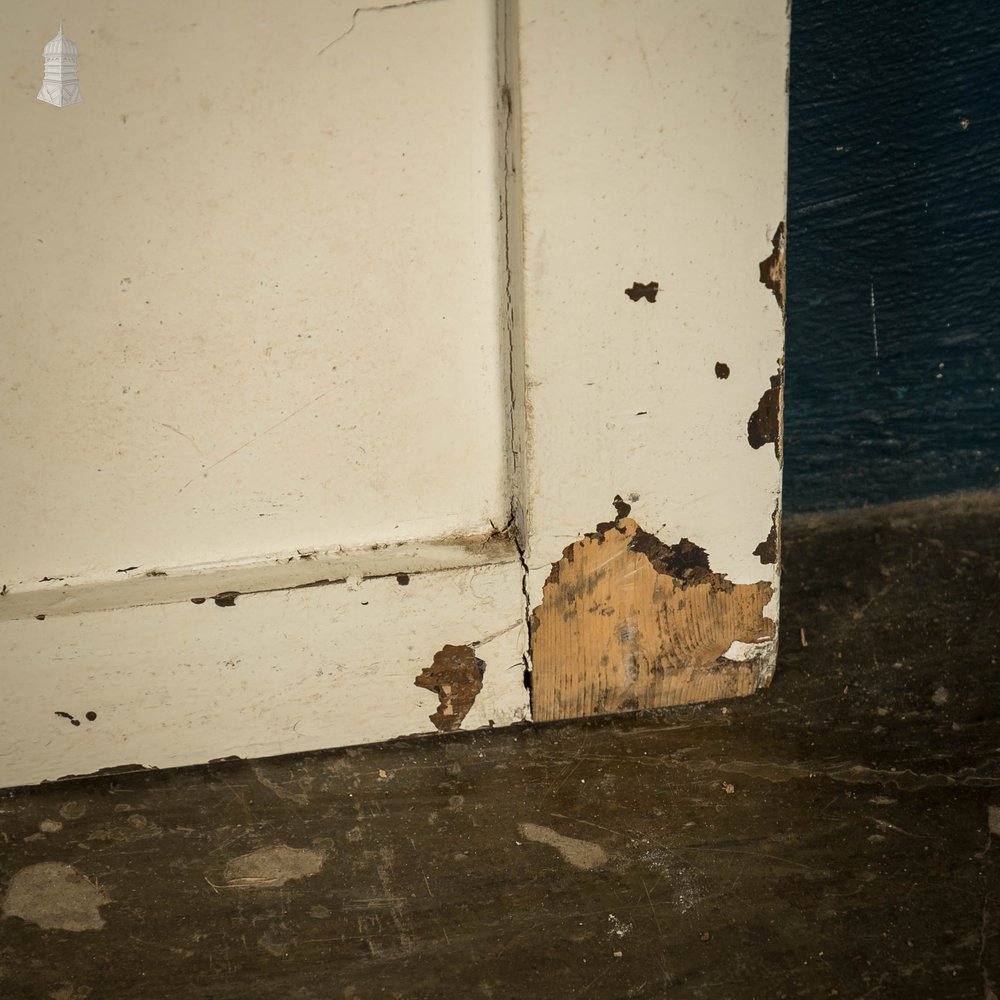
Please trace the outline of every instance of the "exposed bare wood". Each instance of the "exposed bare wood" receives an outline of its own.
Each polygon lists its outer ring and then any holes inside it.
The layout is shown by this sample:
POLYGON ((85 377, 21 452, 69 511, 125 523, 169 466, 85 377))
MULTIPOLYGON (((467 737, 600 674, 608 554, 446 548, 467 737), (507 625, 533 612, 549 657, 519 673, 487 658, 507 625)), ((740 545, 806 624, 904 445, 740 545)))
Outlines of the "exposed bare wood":
POLYGON ((430 721, 442 732, 457 731, 483 687, 483 677, 486 664, 476 656, 472 646, 447 644, 435 654, 432 665, 423 669, 414 682, 416 686, 436 693, 439 698, 439 707, 430 717, 430 721))
POLYGON ((670 547, 641 529, 631 517, 622 516, 567 547, 544 585, 542 603, 535 610, 532 623, 532 659, 534 667, 533 717, 538 721, 658 707, 744 695, 757 689, 760 671, 754 660, 739 662, 723 658, 734 642, 753 643, 774 638, 775 624, 762 613, 774 591, 768 581, 737 585, 709 568, 707 553, 686 539, 670 547))

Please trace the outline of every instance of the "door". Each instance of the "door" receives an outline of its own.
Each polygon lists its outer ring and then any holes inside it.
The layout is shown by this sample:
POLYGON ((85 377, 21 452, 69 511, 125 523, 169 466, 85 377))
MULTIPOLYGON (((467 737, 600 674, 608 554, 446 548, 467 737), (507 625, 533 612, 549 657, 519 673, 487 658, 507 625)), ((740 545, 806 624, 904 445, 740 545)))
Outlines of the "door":
POLYGON ((5 187, 17 194, 4 240, 4 394, 10 405, 1 455, 9 501, 0 514, 4 582, 0 626, 9 712, 0 782, 11 785, 123 766, 165 766, 361 743, 403 735, 617 711, 751 693, 774 671, 777 588, 787 18, 783 3, 440 0, 366 8, 335 2, 110 5, 97 0, 75 4, 52 54, 79 73, 81 102, 58 108, 36 99, 43 47, 59 24, 56 8, 4 9, 3 49, 14 72, 2 113, 13 142, 1 165, 5 187))

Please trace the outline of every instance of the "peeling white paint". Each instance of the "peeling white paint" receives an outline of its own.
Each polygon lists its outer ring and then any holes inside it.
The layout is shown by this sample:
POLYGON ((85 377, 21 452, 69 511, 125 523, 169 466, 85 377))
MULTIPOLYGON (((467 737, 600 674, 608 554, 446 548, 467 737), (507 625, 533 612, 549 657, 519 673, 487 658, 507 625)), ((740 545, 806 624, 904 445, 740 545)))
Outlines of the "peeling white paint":
MULTIPOLYGON (((522 4, 520 59, 523 114, 524 298, 529 456, 527 502, 530 605, 540 603, 543 583, 568 542, 614 516, 611 499, 620 494, 641 526, 668 544, 686 536, 708 552, 712 569, 735 583, 778 583, 777 566, 763 565, 753 551, 768 535, 780 493, 781 470, 772 448, 751 449, 746 425, 783 356, 783 319, 773 294, 760 283, 759 262, 771 253, 771 235, 785 214, 787 17, 785 0, 634 0, 614 4, 585 0, 562 6, 539 1, 522 4), (656 280, 656 302, 632 301, 625 289, 656 280), (729 366, 727 379, 715 376, 717 362, 729 366)), ((773 668, 774 648, 769 642, 765 668, 773 668)))
MULTIPOLYGON (((509 724, 529 717, 523 676, 528 614, 565 546, 613 515, 611 499, 620 494, 641 526, 667 543, 689 537, 733 583, 777 582, 777 571, 753 554, 770 530, 781 479, 773 448, 751 449, 746 426, 782 356, 782 314, 757 272, 784 209, 787 22, 784 0, 578 0, 567 6, 540 0, 425 0, 360 8, 350 1, 177 3, 137 11, 90 4, 88 101, 67 115, 49 115, 31 99, 0 107, 3 129, 26 154, 0 163, 0 183, 16 191, 0 241, 5 357, 0 386, 7 403, 0 458, 11 503, 1 509, 0 639, 8 722, 0 739, 0 784, 27 783, 129 763, 166 767, 234 755, 254 757, 431 732, 437 697, 413 683, 445 644, 469 645, 486 664, 482 686, 462 728, 509 724), (656 301, 633 300, 624 289, 656 280, 656 301), (167 73, 149 79, 149 36, 167 73), (53 121, 69 157, 49 155, 53 121)), ((0 10, 0 55, 8 66, 33 65, 23 41, 51 31, 51 11, 10 4, 0 10)), ((13 84, 30 99, 38 78, 26 68, 13 84)))
POLYGON ((4 785, 24 784, 131 763, 167 768, 233 755, 251 758, 318 748, 374 742, 408 734, 438 732, 429 720, 438 699, 413 683, 444 642, 467 643, 475 636, 496 636, 475 651, 486 664, 479 724, 509 725, 526 717, 529 700, 520 671, 509 669, 517 657, 518 630, 508 630, 523 612, 519 565, 505 564, 413 576, 405 587, 391 577, 364 581, 355 589, 324 587, 240 596, 230 608, 188 602, 0 623, 7 725, 0 736, 0 773, 4 785), (55 712, 68 712, 81 723, 76 727, 55 712))

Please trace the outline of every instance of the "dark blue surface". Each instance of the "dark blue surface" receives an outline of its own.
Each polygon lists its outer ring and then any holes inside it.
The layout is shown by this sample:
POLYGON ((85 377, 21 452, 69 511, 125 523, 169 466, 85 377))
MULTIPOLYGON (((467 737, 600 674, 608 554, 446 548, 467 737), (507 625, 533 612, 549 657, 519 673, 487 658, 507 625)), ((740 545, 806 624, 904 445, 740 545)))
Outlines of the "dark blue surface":
POLYGON ((948 0, 793 0, 790 94, 789 212, 784 475, 785 511, 796 513, 885 502, 1000 485, 1000 3, 948 0), (872 285, 874 289, 878 357, 873 337, 872 285))

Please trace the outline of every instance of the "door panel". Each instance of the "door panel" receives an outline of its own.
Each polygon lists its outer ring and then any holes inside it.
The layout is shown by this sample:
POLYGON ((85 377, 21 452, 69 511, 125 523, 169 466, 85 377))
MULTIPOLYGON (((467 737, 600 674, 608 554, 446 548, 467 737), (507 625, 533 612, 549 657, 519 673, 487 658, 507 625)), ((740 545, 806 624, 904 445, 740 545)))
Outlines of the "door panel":
POLYGON ((786 0, 496 0, 440 0, 360 8, 344 3, 135 4, 124 10, 89 0, 64 13, 79 45, 83 104, 58 109, 36 102, 41 48, 59 17, 47 2, 28 11, 5 10, 3 42, 17 93, 0 110, 17 141, 0 171, 25 196, 0 244, 11 280, 2 315, 9 433, 2 446, 10 505, 1 515, 0 651, 9 717, 0 751, 0 783, 8 785, 126 765, 169 766, 234 755, 259 756, 537 718, 564 718, 749 694, 768 682, 775 668, 778 589, 787 37, 786 0))
POLYGON ((507 470, 508 351, 501 328, 496 31, 493 0, 364 13, 348 2, 145 2, 120 5, 82 0, 67 11, 66 34, 77 43, 83 103, 59 109, 37 101, 42 46, 60 24, 58 4, 4 5, 0 20, 3 63, 21 68, 4 101, 4 133, 15 138, 0 161, 0 184, 10 193, 2 243, 5 430, 0 446, 8 502, 0 511, 5 580, 11 588, 49 578, 112 577, 126 567, 161 570, 298 552, 487 533, 509 517, 507 470))

